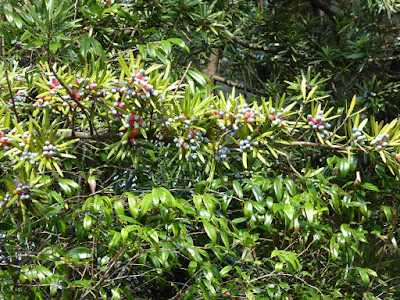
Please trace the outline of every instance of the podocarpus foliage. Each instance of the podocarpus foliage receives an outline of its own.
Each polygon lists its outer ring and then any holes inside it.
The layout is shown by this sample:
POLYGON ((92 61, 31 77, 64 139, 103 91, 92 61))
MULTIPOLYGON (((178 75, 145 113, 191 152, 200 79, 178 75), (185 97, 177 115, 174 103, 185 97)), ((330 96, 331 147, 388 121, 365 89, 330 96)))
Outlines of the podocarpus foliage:
MULTIPOLYGON (((382 101, 374 102, 379 94, 377 77, 372 78, 371 88, 349 96, 353 90, 339 92, 333 83, 339 81, 326 71, 317 72, 326 64, 336 67, 326 51, 322 59, 312 52, 315 66, 284 77, 278 88, 273 82, 255 88, 252 95, 219 92, 213 84, 225 79, 216 74, 205 75, 196 69, 204 60, 194 47, 195 41, 183 30, 162 24, 160 15, 147 16, 165 5, 156 1, 119 4, 91 2, 85 5, 53 1, 36 1, 22 6, 5 2, 3 29, 11 29, 2 40, 4 52, 0 75, 0 298, 79 299, 195 299, 199 298, 236 299, 334 299, 395 299, 399 296, 398 194, 400 123, 398 119, 381 121, 373 114, 384 111, 382 101), (109 40, 105 32, 129 21, 136 22, 141 39, 156 25, 170 35, 161 40, 138 41, 134 50, 119 49, 130 45, 121 32, 109 40), (20 30, 19 40, 9 38, 20 30), (197 57, 185 65, 183 58, 197 57)), ((214 60, 222 32, 236 47, 230 50, 232 55, 242 48, 268 52, 267 47, 243 41, 222 25, 249 26, 229 18, 234 11, 222 11, 226 1, 171 2, 163 17, 192 26, 201 19, 199 30, 210 43, 214 60), (183 5, 190 19, 180 18, 175 8, 183 5)), ((254 5, 238 1, 234 10, 242 8, 241 21, 254 12, 265 22, 271 7, 254 9, 254 5)), ((343 31, 357 35, 355 27, 343 18, 343 31)), ((393 83, 387 83, 385 93, 392 93, 393 83)), ((365 59, 353 48, 354 59, 365 59)), ((295 48, 304 46, 303 41, 297 40, 295 48)), ((287 54, 277 51, 276 60, 287 54)), ((325 18, 318 28, 327 27, 325 18)), ((371 4, 371 12, 381 13, 371 4)), ((229 83, 239 88, 247 84, 229 83)), ((304 65, 299 53, 299 68, 304 65)))

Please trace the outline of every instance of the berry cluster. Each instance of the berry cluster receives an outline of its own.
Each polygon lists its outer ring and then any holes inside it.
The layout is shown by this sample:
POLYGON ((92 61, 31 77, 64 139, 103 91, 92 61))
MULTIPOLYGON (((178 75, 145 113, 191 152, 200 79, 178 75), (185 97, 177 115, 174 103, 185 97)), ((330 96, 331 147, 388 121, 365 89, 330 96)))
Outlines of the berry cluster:
POLYGON ((41 108, 49 106, 47 107, 50 109, 53 107, 50 104, 50 102, 51 100, 45 97, 42 97, 38 99, 33 105, 35 107, 41 108))
POLYGON ((229 162, 229 159, 228 154, 231 152, 229 148, 224 146, 225 147, 218 147, 215 154, 215 160, 218 161, 225 161, 229 162))
MULTIPOLYGON (((71 91, 74 95, 76 99, 77 100, 81 100, 84 95, 85 95, 84 91, 91 92, 90 95, 96 97, 102 97, 105 95, 105 91, 102 89, 98 90, 98 84, 95 82, 89 83, 90 79, 91 78, 84 78, 77 75, 77 84, 82 87, 78 90, 71 85, 70 84, 71 91)), ((63 98, 65 100, 71 100, 68 94, 67 97, 63 98)))
POLYGON ((64 100, 62 104, 64 108, 65 107, 69 106, 73 108, 77 106, 76 105, 75 101, 71 100, 71 99, 70 95, 63 95, 65 96, 60 97, 64 100))
POLYGON ((154 91, 153 87, 149 82, 149 77, 147 76, 142 76, 145 74, 145 70, 143 69, 138 70, 138 69, 137 65, 133 67, 134 71, 131 73, 131 77, 134 79, 133 84, 141 86, 143 90, 142 94, 137 93, 137 97, 141 96, 142 99, 145 99, 151 97, 149 96, 154 96, 154 97, 158 96, 158 92, 154 91))
POLYGON ((400 154, 398 154, 395 152, 391 152, 391 156, 394 157, 400 164, 400 154))
POLYGON ((20 141, 19 146, 22 148, 26 147, 24 146, 30 143, 30 135, 25 134, 22 136, 23 142, 21 142, 20 141))
POLYGON ((45 141, 45 145, 42 147, 43 153, 44 156, 50 159, 51 158, 55 156, 60 153, 60 149, 56 147, 56 146, 52 144, 48 141, 45 141))
POLYGON ((15 94, 13 99, 15 100, 9 100, 9 106, 11 107, 13 104, 13 102, 15 106, 19 106, 21 103, 25 102, 28 95, 28 93, 24 90, 18 90, 16 94, 15 94))
POLYGON ((115 1, 113 0, 104 0, 101 2, 104 8, 108 7, 112 7, 114 5, 115 1))
MULTIPOLYGON (((85 94, 81 89, 79 90, 75 88, 73 88, 69 91, 71 91, 71 94, 73 94, 76 100, 78 100, 78 101, 82 99, 82 96, 83 98, 85 94)), ((71 97, 70 96, 70 95, 65 95, 63 98, 63 100, 67 100, 68 102, 68 100, 72 101, 71 97)))
POLYGON ((200 150, 200 147, 202 143, 210 143, 210 140, 205 136, 207 132, 203 132, 200 130, 196 129, 194 130, 189 132, 188 136, 190 148, 192 151, 187 159, 191 160, 195 160, 197 159, 197 155, 194 151, 200 150))
POLYGON ((190 131, 187 136, 188 142, 185 141, 184 138, 175 138, 173 141, 175 144, 177 148, 182 148, 186 150, 191 150, 192 152, 188 155, 188 160, 194 160, 198 158, 197 153, 194 151, 200 150, 200 147, 202 143, 209 143, 210 141, 206 136, 205 137, 206 133, 201 131, 201 130, 196 129, 191 131, 190 131))
POLYGON ((320 132, 321 134, 321 138, 326 138, 329 136, 329 132, 326 130, 329 130, 331 128, 331 124, 327 122, 326 118, 324 116, 323 118, 323 113, 321 110, 314 118, 310 113, 307 117, 307 119, 308 125, 309 125, 315 130, 320 132))
POLYGON ((284 109, 282 108, 280 112, 276 112, 275 107, 274 109, 273 107, 269 109, 270 114, 269 117, 271 121, 272 119, 272 124, 275 125, 280 125, 281 128, 284 128, 286 125, 286 120, 288 120, 284 117, 282 117, 282 116, 284 109))
POLYGON ((367 90, 364 94, 364 98, 368 100, 369 100, 377 95, 376 94, 376 93, 368 91, 367 90))
POLYGON ((147 124, 142 117, 138 114, 136 114, 130 113, 130 114, 125 116, 126 123, 127 121, 126 127, 133 127, 133 128, 138 130, 140 127, 141 126, 144 128, 148 127, 147 126, 147 124))
POLYGON ((388 146, 388 142, 385 141, 389 138, 389 134, 379 134, 375 139, 370 142, 371 147, 372 146, 376 146, 377 149, 380 150, 388 146))
POLYGON ((114 118, 114 121, 118 121, 123 115, 123 114, 119 112, 114 108, 119 108, 125 110, 126 108, 124 103, 116 101, 113 105, 115 106, 111 109, 111 112, 114 118))
POLYGON ((235 131, 237 131, 241 125, 239 124, 240 120, 235 117, 235 116, 228 112, 220 111, 214 111, 213 114, 217 116, 218 116, 218 125, 222 131, 227 129, 227 126, 230 126, 232 123, 232 129, 235 131))
POLYGON ((35 160, 35 158, 39 156, 39 154, 34 152, 24 151, 23 151, 21 155, 20 160, 29 160, 30 165, 32 165, 34 167, 38 167, 40 163, 40 161, 39 160, 35 160))
POLYGON ((22 183, 16 180, 14 180, 15 185, 16 187, 16 191, 19 196, 19 199, 22 200, 27 200, 35 196, 35 193, 31 191, 34 187, 33 185, 29 185, 23 182, 22 183))
POLYGON ((50 89, 50 94, 55 96, 56 92, 55 90, 61 90, 62 88, 62 87, 57 79, 53 74, 54 73, 47 73, 45 74, 50 74, 50 79, 47 83, 47 84, 50 89))
POLYGON ((11 139, 5 135, 8 134, 4 132, 0 132, 0 141, 1 147, 5 150, 9 150, 10 141, 11 139))
MULTIPOLYGON (((202 132, 201 130, 197 129, 194 130, 189 132, 188 136, 188 139, 193 139, 197 141, 199 143, 209 143, 210 141, 206 136, 206 132, 202 132)), ((199 149, 194 149, 197 150, 199 149)))
MULTIPOLYGON (((76 84, 81 87, 76 89, 75 85, 69 84, 70 91, 73 96, 76 100, 81 100, 85 95, 85 91, 92 91, 91 96, 98 97, 104 96, 105 94, 104 90, 98 90, 98 84, 95 82, 89 83, 90 78, 83 78, 77 75, 77 79, 76 84)), ((51 71, 45 74, 49 76, 47 84, 50 90, 50 95, 56 95, 58 90, 63 90, 63 87, 51 71)), ((50 104, 51 99, 48 97, 40 97, 33 106, 40 108, 47 107, 52 108, 50 104)), ((71 99, 71 95, 66 95, 59 96, 64 100, 62 104, 64 108, 68 106, 72 107, 76 107, 78 105, 71 99)))
POLYGON ((238 110, 237 114, 227 111, 217 111, 214 105, 210 107, 212 111, 210 115, 218 117, 218 125, 221 130, 226 130, 229 125, 231 130, 233 131, 233 136, 239 129, 239 128, 243 127, 243 123, 254 124, 256 121, 256 117, 264 119, 265 117, 257 112, 252 110, 246 102, 241 109, 238 110))
POLYGON ((176 145, 177 148, 182 148, 189 151, 190 147, 189 143, 185 142, 186 141, 182 138, 176 138, 173 140, 176 145))
POLYGON ((129 143, 132 144, 137 145, 137 141, 135 137, 140 133, 140 127, 146 128, 147 124, 142 117, 138 114, 136 114, 130 113, 129 115, 125 115, 125 119, 127 123, 126 126, 128 128, 133 128, 132 132, 131 133, 128 138, 129 143))
POLYGON ((356 146, 358 142, 360 146, 364 146, 365 145, 365 141, 367 138, 366 136, 362 134, 362 129, 359 129, 354 127, 352 130, 352 137, 354 140, 352 141, 352 145, 356 146))
MULTIPOLYGON (((137 131, 133 131, 129 136, 128 138, 128 142, 133 145, 137 146, 138 145, 138 141, 136 137, 138 133, 137 131)), ((126 141, 121 142, 124 144, 126 144, 126 141)))
POLYGON ((120 82, 117 80, 114 81, 114 85, 110 89, 110 93, 115 94, 119 93, 123 96, 128 100, 132 97, 136 97, 143 100, 150 98, 152 96, 156 97, 159 94, 153 89, 153 85, 149 84, 149 76, 144 76, 145 72, 144 68, 139 70, 137 66, 134 66, 134 71, 130 75, 132 80, 129 81, 129 83, 124 81, 120 82), (136 92, 134 88, 135 86, 139 86, 140 91, 136 92))
POLYGON ((24 82, 26 81, 24 75, 18 74, 16 74, 15 77, 15 79, 19 81, 24 82))
MULTIPOLYGON (((173 118, 169 117, 168 119, 165 115, 164 118, 165 125, 169 126, 173 123, 171 122, 180 122, 184 124, 185 129, 189 129, 191 124, 191 121, 183 114, 179 115, 181 116, 176 116, 173 118)), ((160 121, 158 118, 157 121, 160 121)))
MULTIPOLYGON (((8 193, 6 193, 4 198, 3 201, 0 201, 0 209, 3 208, 1 209, 6 209, 7 207, 7 203, 12 199, 12 195, 8 193)), ((13 205, 14 207, 16 204, 16 202, 14 202, 13 205)))
MULTIPOLYGON (((249 124, 253 124, 255 121, 257 116, 259 115, 258 112, 254 112, 248 105, 246 102, 241 110, 240 108, 237 115, 237 118, 242 119, 244 118, 247 123, 249 124)), ((265 118, 264 117, 260 115, 261 118, 265 118)))
POLYGON ((239 149, 240 152, 249 151, 247 150, 251 151, 260 144, 258 143, 260 142, 251 142, 252 139, 251 136, 247 136, 247 138, 243 140, 240 140, 239 143, 240 148, 239 149))
POLYGON ((17 38, 16 38, 10 42, 12 43, 11 44, 16 46, 14 47, 18 50, 21 50, 22 48, 22 43, 20 41, 19 42, 17 38))

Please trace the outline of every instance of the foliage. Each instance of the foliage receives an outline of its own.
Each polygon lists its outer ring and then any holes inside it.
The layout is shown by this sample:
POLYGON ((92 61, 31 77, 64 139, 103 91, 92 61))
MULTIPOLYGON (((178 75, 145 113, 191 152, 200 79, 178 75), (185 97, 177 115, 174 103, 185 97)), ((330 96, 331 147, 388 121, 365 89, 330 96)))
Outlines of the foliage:
POLYGON ((55 1, 4 2, 0 32, 5 38, 0 68, 0 299, 156 299, 310 299, 395 299, 399 297, 399 208, 400 119, 393 117, 399 110, 390 101, 397 91, 397 83, 381 74, 387 73, 386 52, 397 55, 386 28, 396 21, 397 6, 390 1, 365 1, 336 13, 333 5, 325 16, 313 17, 304 2, 263 1, 128 1, 119 3, 95 1, 55 1), (244 83, 227 82, 235 87, 244 87, 253 93, 221 92, 215 84, 220 75, 244 83), (221 48, 220 73, 204 75, 201 71, 216 52, 221 48), (268 80, 261 76, 269 70, 268 80))

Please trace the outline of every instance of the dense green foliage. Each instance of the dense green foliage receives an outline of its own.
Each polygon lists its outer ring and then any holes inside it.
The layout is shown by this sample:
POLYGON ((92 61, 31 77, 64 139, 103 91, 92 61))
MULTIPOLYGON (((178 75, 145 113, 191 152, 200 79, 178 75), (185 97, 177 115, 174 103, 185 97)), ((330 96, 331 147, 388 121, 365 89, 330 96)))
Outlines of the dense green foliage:
POLYGON ((398 299, 400 295, 399 202, 400 125, 398 99, 398 4, 392 1, 230 1, 183 0, 147 1, 27 1, 23 2, 1 1, 0 55, 0 299, 384 299, 398 299), (223 83, 234 88, 228 93, 222 92, 218 86, 223 83))

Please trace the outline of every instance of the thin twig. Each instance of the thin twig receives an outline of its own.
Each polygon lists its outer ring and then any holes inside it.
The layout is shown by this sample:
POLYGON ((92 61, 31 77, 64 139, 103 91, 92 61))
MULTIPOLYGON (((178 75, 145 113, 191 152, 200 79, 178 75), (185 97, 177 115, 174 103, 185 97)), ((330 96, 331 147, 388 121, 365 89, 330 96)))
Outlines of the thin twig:
POLYGON ((246 48, 255 50, 259 50, 270 53, 277 53, 280 51, 277 49, 271 49, 267 47, 261 45, 249 43, 236 37, 236 36, 229 31, 225 29, 225 33, 228 37, 229 38, 236 43, 246 48))
POLYGON ((1 50, 1 54, 3 57, 3 62, 5 71, 5 75, 7 84, 9 91, 11 99, 11 101, 14 113, 16 116, 18 123, 19 121, 19 116, 17 112, 15 104, 15 100, 13 94, 11 86, 9 79, 8 72, 8 67, 6 58, 5 49, 4 37, 2 34, 1 39, 1 44, 0 42, 1 50))
POLYGON ((51 63, 51 60, 48 61, 51 70, 54 76, 65 90, 66 90, 68 95, 70 96, 71 100, 75 102, 79 107, 85 115, 88 120, 90 132, 91 135, 95 134, 94 133, 94 127, 91 119, 88 115, 87 112, 82 104, 76 99, 75 94, 73 94, 69 88, 61 79, 54 68, 51 63))
POLYGON ((172 97, 175 96, 179 89, 179 88, 183 81, 188 71, 189 70, 192 63, 191 61, 190 61, 183 75, 178 83, 178 84, 172 96, 172 97))

